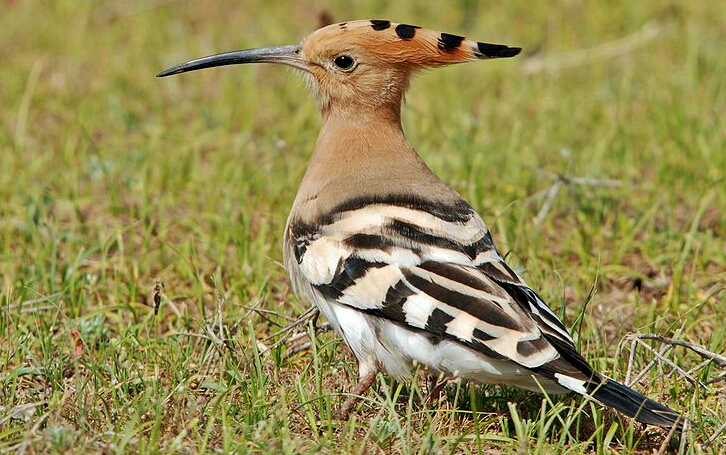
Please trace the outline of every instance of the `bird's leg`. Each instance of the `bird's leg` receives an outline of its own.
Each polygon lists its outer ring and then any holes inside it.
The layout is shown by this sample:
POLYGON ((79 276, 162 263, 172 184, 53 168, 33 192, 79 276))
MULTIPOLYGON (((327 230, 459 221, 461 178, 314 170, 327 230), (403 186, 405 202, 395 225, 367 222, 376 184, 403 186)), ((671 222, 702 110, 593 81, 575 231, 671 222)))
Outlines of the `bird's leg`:
POLYGON ((361 395, 362 395, 370 388, 374 381, 377 374, 377 369, 368 369, 364 372, 362 367, 357 385, 351 390, 350 395, 345 401, 340 409, 334 413, 334 419, 343 421, 348 420, 351 412, 361 395))
POLYGON ((447 379, 441 375, 439 376, 432 376, 434 375, 428 377, 429 385, 429 390, 426 396, 425 400, 429 407, 433 407, 440 399, 441 394, 443 390, 447 383, 447 379))

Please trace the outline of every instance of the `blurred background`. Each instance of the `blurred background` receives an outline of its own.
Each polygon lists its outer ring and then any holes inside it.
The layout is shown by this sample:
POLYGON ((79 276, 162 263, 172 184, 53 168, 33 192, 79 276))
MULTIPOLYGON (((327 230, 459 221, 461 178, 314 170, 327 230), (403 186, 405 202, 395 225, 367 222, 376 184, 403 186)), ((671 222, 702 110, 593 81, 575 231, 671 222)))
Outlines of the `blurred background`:
MULTIPOLYGON (((271 45, 293 44, 323 24, 355 19, 390 19, 494 43, 524 47, 518 58, 480 62, 426 72, 415 79, 403 109, 404 130, 430 166, 468 199, 488 223, 500 248, 568 323, 579 322, 576 335, 591 362, 611 374, 626 369, 615 348, 628 332, 657 332, 688 339, 717 353, 724 350, 726 238, 726 2, 710 1, 401 2, 365 1, 77 1, 1 0, 0 21, 0 450, 149 451, 259 450, 326 448, 349 433, 324 432, 304 417, 291 417, 285 403, 304 402, 305 393, 331 394, 347 389, 356 369, 352 359, 331 334, 322 334, 319 369, 311 370, 310 355, 288 356, 277 332, 309 307, 293 297, 280 260, 284 223, 321 125, 316 106, 299 76, 289 69, 262 65, 213 69, 162 79, 154 75, 173 64, 217 52, 271 45), (258 353, 272 347, 269 365, 258 353)), ((701 421, 714 430, 724 420, 723 394, 700 395, 701 421)), ((657 383, 651 390, 687 407, 683 387, 657 383)), ((389 447, 403 453, 425 443, 394 432, 389 447)), ((494 418, 491 429, 505 448, 520 437, 494 418)), ((436 416, 409 423, 417 431, 443 434, 436 416)), ((431 447, 452 449, 444 436, 431 447)), ((361 417, 378 412, 376 402, 361 417)), ((471 421, 454 429, 466 433, 471 421)))

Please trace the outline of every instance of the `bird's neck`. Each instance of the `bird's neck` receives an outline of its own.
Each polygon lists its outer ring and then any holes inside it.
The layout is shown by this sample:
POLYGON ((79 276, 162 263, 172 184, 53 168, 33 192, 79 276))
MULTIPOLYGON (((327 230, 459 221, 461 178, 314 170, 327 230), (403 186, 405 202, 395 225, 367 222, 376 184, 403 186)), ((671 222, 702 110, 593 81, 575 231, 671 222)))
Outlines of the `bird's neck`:
POLYGON ((432 198, 447 202, 457 199, 458 194, 435 176, 406 139, 398 118, 383 117, 374 119, 364 117, 355 120, 348 117, 327 116, 297 195, 291 215, 311 220, 323 213, 326 208, 333 207, 353 197, 420 194, 431 194, 432 198))

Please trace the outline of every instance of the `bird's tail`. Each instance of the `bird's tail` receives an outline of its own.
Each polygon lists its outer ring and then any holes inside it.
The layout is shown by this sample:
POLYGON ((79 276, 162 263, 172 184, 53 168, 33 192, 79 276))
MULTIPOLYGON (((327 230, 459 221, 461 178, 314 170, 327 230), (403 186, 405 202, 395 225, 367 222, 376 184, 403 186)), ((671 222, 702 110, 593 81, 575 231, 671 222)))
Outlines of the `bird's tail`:
POLYGON ((687 420, 682 415, 668 407, 646 397, 626 386, 609 378, 604 378, 602 383, 592 383, 592 389, 588 390, 593 398, 600 402, 617 410, 639 422, 668 429, 675 427, 680 431, 687 420))

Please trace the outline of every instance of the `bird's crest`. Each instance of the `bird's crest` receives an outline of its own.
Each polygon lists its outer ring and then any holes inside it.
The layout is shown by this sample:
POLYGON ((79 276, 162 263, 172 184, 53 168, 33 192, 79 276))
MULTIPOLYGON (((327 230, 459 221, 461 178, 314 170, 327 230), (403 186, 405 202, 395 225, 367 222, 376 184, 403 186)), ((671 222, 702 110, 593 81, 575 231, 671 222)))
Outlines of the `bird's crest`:
POLYGON ((383 20, 358 20, 329 25, 313 32, 303 41, 303 48, 317 50, 337 48, 342 41, 351 46, 357 46, 374 55, 382 61, 399 64, 407 64, 417 68, 433 67, 482 59, 512 57, 520 53, 521 48, 469 40, 462 36, 431 30, 411 25, 383 20))

